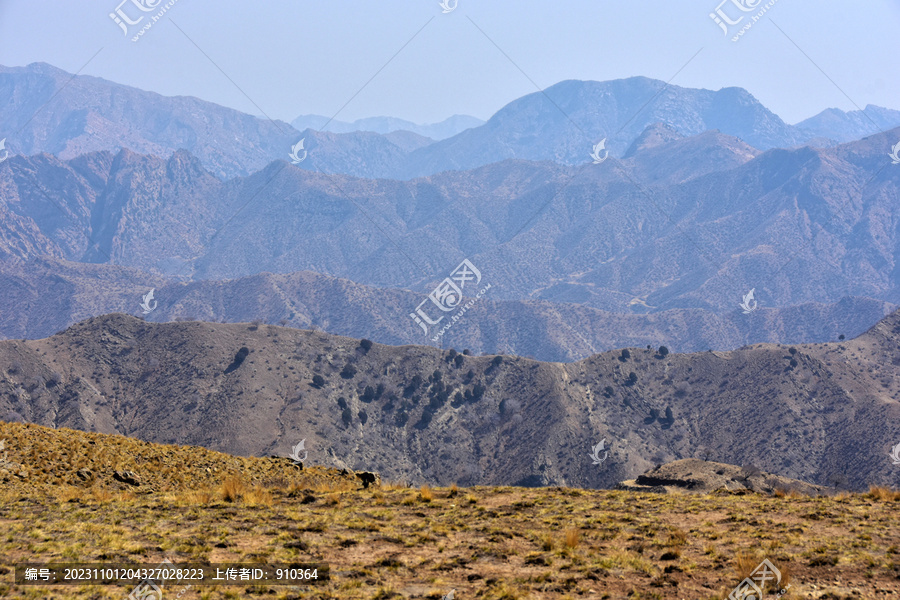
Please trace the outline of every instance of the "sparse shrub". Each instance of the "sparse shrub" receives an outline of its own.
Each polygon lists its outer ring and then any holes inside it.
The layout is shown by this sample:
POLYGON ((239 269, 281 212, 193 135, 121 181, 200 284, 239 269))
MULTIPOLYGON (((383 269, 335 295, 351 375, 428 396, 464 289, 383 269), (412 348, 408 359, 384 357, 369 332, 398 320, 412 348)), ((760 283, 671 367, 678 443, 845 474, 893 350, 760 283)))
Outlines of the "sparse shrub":
POLYGON ((352 414, 350 410, 345 408, 342 412, 342 420, 345 426, 349 426, 351 424, 352 420, 352 414))
POLYGON ((363 393, 360 397, 360 401, 365 402, 363 403, 368 403, 372 402, 375 398, 375 389, 370 386, 366 386, 363 393))
POLYGON ((420 420, 416 423, 415 427, 420 430, 427 428, 430 424, 433 418, 434 414, 428 407, 423 412, 420 420))
POLYGON ((500 365, 503 361, 503 357, 499 355, 496 355, 492 360, 491 365, 492 367, 496 367, 500 365))
POLYGON ((578 528, 570 528, 565 531, 564 538, 564 544, 566 548, 571 549, 575 549, 578 545, 580 541, 580 534, 578 528))
POLYGON ((629 349, 626 348, 621 351, 621 356, 620 354, 619 360, 623 362, 631 358, 631 354, 629 349))
POLYGON ((262 323, 262 321, 258 319, 251 321, 251 325, 248 329, 252 331, 256 331, 262 323))
POLYGON ((339 406, 342 410, 346 410, 348 407, 348 405, 345 397, 339 397, 337 401, 337 402, 339 406))
POLYGON ((312 381, 313 386, 317 387, 318 388, 322 388, 325 384, 325 380, 322 376, 317 374, 318 375, 313 376, 312 381))
POLYGON ((685 381, 686 382, 679 382, 675 387, 675 395, 678 397, 683 397, 690 393, 692 389, 689 382, 685 381))
POLYGON ((457 368, 459 368, 463 365, 464 361, 463 355, 459 354, 458 353, 454 359, 454 363, 457 368))
POLYGON ((448 497, 453 497, 457 496, 459 492, 458 487, 454 482, 451 487, 448 494, 448 497))
POLYGON ((471 355, 471 353, 469 349, 464 349, 462 353, 462 354, 467 356, 471 355))
POLYGON ((352 363, 347 363, 344 367, 342 371, 340 372, 340 376, 344 379, 350 379, 354 377, 357 373, 357 369, 352 363))
POLYGON ((846 335, 842 334, 840 335, 839 335, 838 339, 841 341, 845 340, 845 336, 846 335))
POLYGON ((606 386, 604 389, 604 395, 608 398, 612 397, 614 393, 614 388, 611 386, 606 386))
POLYGON ((368 415, 365 411, 361 411, 358 413, 358 417, 362 426, 363 424, 364 426, 368 419, 368 415))
POLYGON ((797 349, 793 347, 791 347, 790 349, 789 347, 789 352, 791 355, 795 355, 797 353, 797 349))
POLYGON ((749 463, 741 467, 740 475, 744 480, 760 475, 762 471, 754 465, 749 463))
POLYGON ((638 380, 638 376, 634 372, 630 372, 628 376, 627 384, 632 386, 636 384, 638 380))
POLYGON ((669 353, 669 349, 666 346, 662 345, 664 346, 660 346, 658 350, 658 354, 662 357, 666 357, 669 353))
POLYGON ((361 339, 359 345, 359 346, 363 351, 367 353, 372 347, 373 346, 373 342, 367 339, 361 339))
MULTIPOLYGON (((228 374, 240 367, 250 352, 247 347, 241 347, 236 354, 232 362, 225 370, 225 374, 228 374)), ((151 364, 151 368, 155 369, 158 365, 158 360, 152 358, 151 361, 157 361, 155 366, 151 364)))

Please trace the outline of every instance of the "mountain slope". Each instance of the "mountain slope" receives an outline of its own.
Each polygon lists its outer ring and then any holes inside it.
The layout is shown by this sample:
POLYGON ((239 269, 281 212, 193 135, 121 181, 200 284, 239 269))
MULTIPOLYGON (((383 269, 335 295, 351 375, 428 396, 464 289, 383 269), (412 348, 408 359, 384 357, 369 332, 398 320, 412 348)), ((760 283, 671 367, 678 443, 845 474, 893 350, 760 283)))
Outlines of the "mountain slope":
POLYGON ((743 89, 727 88, 717 91, 689 89, 642 77, 604 82, 584 81, 565 81, 511 102, 482 125, 417 151, 411 155, 408 176, 419 176, 447 169, 465 170, 506 159, 547 160, 569 165, 587 163, 592 145, 605 138, 610 154, 621 157, 648 126, 661 121, 684 136, 692 136, 714 129, 742 139, 751 146, 762 149, 795 146, 812 137, 786 124, 743 89))
POLYGON ((845 112, 838 109, 828 109, 816 115, 797 124, 797 128, 808 132, 812 135, 832 139, 838 142, 847 142, 875 134, 879 132, 900 127, 900 111, 883 108, 868 104, 864 110, 860 110, 845 112))
POLYGON ((390 347, 315 332, 242 324, 185 323, 151 324, 122 314, 90 319, 46 340, 0 342, 0 415, 13 411, 38 424, 136 436, 147 441, 192 444, 237 454, 285 454, 301 439, 305 439, 311 462, 377 471, 387 478, 436 483, 609 486, 644 473, 652 464, 695 455, 703 445, 713 461, 753 465, 766 471, 820 484, 843 473, 847 485, 898 484, 900 475, 886 454, 900 439, 900 314, 894 313, 857 339, 843 343, 793 346, 759 345, 730 352, 657 355, 650 350, 630 349, 630 356, 611 351, 574 363, 542 363, 517 357, 463 356, 421 346, 390 347), (587 454, 603 438, 609 455, 597 467, 587 454))
MULTIPOLYGON (((410 319, 410 314, 427 296, 405 290, 373 287, 310 272, 283 274, 263 273, 227 281, 174 282, 130 268, 41 259, 18 265, 0 264, 0 306, 15 308, 0 311, 0 338, 39 338, 49 336, 87 318, 122 311, 156 322, 187 320, 278 323, 391 344, 436 344, 410 319), (152 287, 154 311, 144 316, 139 304, 152 287)), ((823 342, 864 332, 895 306, 869 299, 848 298, 831 305, 809 304, 779 309, 760 309, 752 320, 737 311, 719 315, 700 309, 676 309, 643 315, 610 313, 575 304, 526 301, 499 301, 484 296, 437 344, 442 347, 468 348, 475 353, 506 352, 547 361, 573 361, 600 351, 627 346, 666 346, 673 351, 727 350, 758 342, 792 343, 800 341, 823 342)))
POLYGON ((621 161, 614 158, 586 169, 571 169, 545 162, 508 161, 462 173, 450 172, 411 181, 360 179, 315 173, 279 161, 251 176, 223 183, 204 170, 198 159, 181 150, 166 160, 129 153, 96 153, 65 162, 51 156, 14 157, 0 165, 0 252, 26 260, 40 255, 87 262, 110 262, 166 276, 212 279, 234 278, 264 271, 283 273, 309 270, 377 286, 428 291, 467 256, 495 288, 491 299, 576 303, 613 312, 655 312, 675 308, 696 308, 730 313, 748 289, 755 289, 761 306, 794 306, 811 302, 830 304, 849 296, 898 302, 899 208, 896 202, 900 175, 886 154, 898 130, 834 148, 757 151, 729 135, 713 132, 652 145, 621 161))

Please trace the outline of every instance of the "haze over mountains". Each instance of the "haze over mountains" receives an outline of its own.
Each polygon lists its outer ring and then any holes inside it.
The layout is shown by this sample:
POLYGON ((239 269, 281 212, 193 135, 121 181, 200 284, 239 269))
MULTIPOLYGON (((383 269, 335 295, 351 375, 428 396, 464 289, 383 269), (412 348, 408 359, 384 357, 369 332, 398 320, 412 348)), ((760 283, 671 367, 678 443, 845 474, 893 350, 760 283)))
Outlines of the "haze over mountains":
POLYGON ((43 106, 21 133, 8 136, 13 156, 0 166, 0 254, 3 258, 0 293, 9 309, 0 316, 0 334, 11 337, 44 337, 84 318, 112 311, 134 312, 142 294, 156 287, 160 308, 150 319, 196 318, 232 321, 260 319, 392 343, 430 343, 409 316, 427 292, 464 258, 470 258, 493 287, 478 307, 442 341, 482 352, 512 352, 548 360, 575 360, 615 346, 666 344, 678 350, 728 349, 755 342, 826 341, 863 331, 897 304, 897 173, 887 155, 900 130, 828 147, 763 150, 815 138, 854 139, 876 125, 900 122, 899 112, 867 106, 866 113, 827 111, 796 126, 786 125, 743 90, 690 90, 639 77, 603 83, 568 81, 510 103, 483 125, 461 117, 437 125, 465 130, 437 143, 388 118, 329 125, 382 131, 304 132, 308 159, 296 166, 282 160, 301 132, 192 98, 168 98, 89 77, 74 77, 43 63, 27 67, 0 69, 0 88, 13 107, 0 117, 3 132, 22 127, 34 106, 43 106), (575 141, 583 127, 607 128, 620 121, 628 125, 607 143, 613 155, 601 165, 584 165, 592 140, 575 141), (485 163, 467 171, 451 170, 407 180, 362 179, 348 175, 310 173, 309 167, 366 174, 441 170, 485 163), (736 304, 753 287, 763 311, 743 316, 736 304), (59 154, 16 155, 27 149, 59 154))
POLYGON ((285 273, 308 270, 375 286, 427 291, 467 256, 494 286, 489 299, 566 302, 614 312, 644 313, 685 307, 732 313, 745 292, 754 287, 763 306, 782 307, 814 302, 831 304, 851 295, 898 304, 897 259, 900 255, 899 172, 885 152, 900 130, 829 148, 759 151, 725 134, 710 132, 689 138, 666 136, 654 125, 629 152, 632 156, 582 168, 509 160, 465 172, 449 172, 410 181, 374 180, 312 173, 280 161, 256 174, 223 182, 205 170, 199 160, 182 149, 166 159, 123 151, 90 153, 65 162, 51 155, 14 156, 0 166, 3 253, 25 261, 43 255, 77 262, 118 264, 162 276, 201 279, 231 279, 262 272, 285 273))
POLYGON ((468 115, 454 115, 438 123, 422 125, 405 120, 391 117, 374 117, 359 119, 352 122, 346 122, 319 115, 302 115, 291 122, 292 126, 299 131, 310 129, 340 133, 349 133, 359 131, 369 131, 381 134, 387 134, 398 131, 407 131, 432 140, 442 140, 453 136, 467 129, 482 125, 484 121, 468 115))
POLYGON ((0 415, 15 415, 42 425, 128 435, 149 441, 197 445, 234 454, 285 455, 303 438, 311 463, 378 471, 386 478, 434 484, 608 487, 642 473, 657 463, 704 454, 714 461, 745 465, 814 483, 858 489, 871 484, 897 485, 900 475, 887 454, 900 437, 900 313, 893 313, 859 338, 840 343, 796 346, 761 345, 723 353, 675 354, 632 348, 629 353, 607 352, 573 363, 543 363, 511 356, 473 357, 421 346, 392 347, 310 331, 243 324, 187 323, 150 324, 126 315, 110 315, 80 323, 46 340, 0 341, 0 415), (608 455, 597 465, 588 454, 603 439, 608 455))
MULTIPOLYGON (((0 96, 10 99, 0 117, 0 127, 13 153, 29 155, 48 151, 66 160, 87 152, 128 150, 167 157, 180 148, 191 151, 218 179, 249 175, 276 159, 287 160, 291 147, 304 137, 309 155, 300 168, 365 177, 402 179, 488 165, 505 159, 548 160, 569 165, 586 163, 591 146, 606 137, 612 156, 620 156, 649 125, 665 122, 683 135, 692 136, 715 128, 762 150, 795 146, 811 141, 826 146, 839 141, 849 141, 900 125, 900 112, 871 106, 863 114, 830 110, 793 127, 783 122, 743 89, 693 90, 642 77, 605 82, 566 81, 511 102, 479 127, 466 118, 452 118, 432 129, 382 135, 369 131, 330 134, 308 129, 300 131, 285 122, 262 119, 194 98, 162 96, 88 76, 74 76, 42 62, 23 67, 0 67, 0 96), (434 144, 421 135, 424 130, 438 136, 466 127, 472 127, 434 144)), ((377 119, 364 125, 373 129, 390 130, 398 123, 377 119)))

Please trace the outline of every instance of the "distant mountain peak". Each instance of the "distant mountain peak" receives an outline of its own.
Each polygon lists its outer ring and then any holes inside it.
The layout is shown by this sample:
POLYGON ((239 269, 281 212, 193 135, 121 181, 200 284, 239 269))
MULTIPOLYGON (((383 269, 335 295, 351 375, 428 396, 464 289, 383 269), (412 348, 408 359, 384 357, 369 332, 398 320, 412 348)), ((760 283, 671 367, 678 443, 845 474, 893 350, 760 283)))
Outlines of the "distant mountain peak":
POLYGON ((634 141, 623 156, 623 158, 628 158, 640 151, 659 146, 686 138, 674 128, 662 122, 657 122, 648 126, 634 141))

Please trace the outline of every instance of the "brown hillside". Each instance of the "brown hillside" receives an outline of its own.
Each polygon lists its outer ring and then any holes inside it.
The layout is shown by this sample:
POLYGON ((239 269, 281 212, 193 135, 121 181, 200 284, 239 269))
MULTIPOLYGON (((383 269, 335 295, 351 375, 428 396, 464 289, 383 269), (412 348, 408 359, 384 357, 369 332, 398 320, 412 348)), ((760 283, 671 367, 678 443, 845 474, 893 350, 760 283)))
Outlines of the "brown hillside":
POLYGON ((626 359, 620 351, 606 352, 575 363, 544 363, 513 356, 466 356, 422 346, 391 347, 317 332, 269 326, 191 322, 152 324, 121 314, 87 320, 45 340, 0 342, 0 413, 48 426, 121 434, 151 442, 188 444, 244 456, 288 455, 294 444, 305 438, 311 464, 380 472, 389 479, 446 485, 565 485, 586 488, 612 487, 661 463, 704 454, 711 460, 742 466, 750 464, 768 472, 817 484, 860 489, 871 484, 898 486, 900 473, 887 454, 900 440, 900 343, 900 315, 895 313, 855 340, 831 344, 759 345, 728 352, 659 355, 656 350, 631 348, 626 359), (588 454, 601 439, 607 439, 608 459, 596 466, 588 454), (248 348, 244 362, 235 361, 242 348, 248 348))

